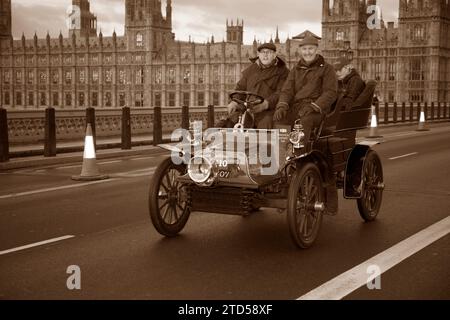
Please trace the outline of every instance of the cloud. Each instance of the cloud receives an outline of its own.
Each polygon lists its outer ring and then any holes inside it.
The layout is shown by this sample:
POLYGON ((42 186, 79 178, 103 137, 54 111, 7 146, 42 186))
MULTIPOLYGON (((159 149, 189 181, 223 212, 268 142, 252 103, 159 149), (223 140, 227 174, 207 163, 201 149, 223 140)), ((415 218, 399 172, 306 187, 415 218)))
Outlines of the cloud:
POLYGON ((65 16, 61 14, 61 8, 46 4, 38 5, 39 11, 36 10, 38 6, 32 6, 27 4, 15 3, 13 2, 12 7, 13 13, 12 20, 13 36, 16 38, 22 37, 22 31, 27 38, 31 38, 36 33, 39 38, 43 38, 49 32, 52 37, 56 37, 60 31, 67 34, 67 29, 65 21, 65 16))
POLYGON ((399 0, 379 0, 378 3, 382 11, 383 15, 383 19, 386 21, 396 21, 398 18, 399 0))
POLYGON ((307 3, 311 4, 311 1, 291 0, 284 0, 281 5, 274 5, 274 1, 270 0, 249 1, 223 0, 207 1, 209 0, 192 0, 187 3, 184 2, 174 7, 174 29, 180 31, 176 32, 177 38, 186 38, 189 32, 193 31, 205 38, 213 34, 220 40, 225 36, 226 28, 226 19, 232 19, 236 24, 236 19, 243 20, 245 24, 244 33, 244 42, 248 43, 252 41, 255 35, 258 39, 270 39, 271 36, 275 37, 276 26, 279 27, 281 38, 286 38, 288 33, 291 35, 305 31, 292 29, 300 24, 306 26, 314 32, 320 33, 321 10, 321 6, 319 2, 314 2, 314 5, 304 5, 307 3), (289 8, 296 8, 296 10, 289 10, 289 8), (190 26, 198 26, 195 29, 190 26))
MULTIPOLYGON (((243 19, 245 23, 244 32, 244 43, 250 43, 255 36, 260 40, 269 40, 271 36, 275 37, 275 30, 278 25, 281 40, 284 41, 288 35, 293 36, 307 29, 317 34, 321 35, 321 16, 322 8, 321 1, 301 0, 283 0, 278 2, 271 0, 185 0, 187 1, 173 0, 173 29, 177 39, 187 40, 191 34, 193 41, 202 42, 214 35, 217 42, 226 36, 226 19, 243 19)), ((58 35, 61 30, 66 37, 68 32, 65 22, 66 10, 72 2, 71 0, 15 0, 13 4, 13 34, 15 38, 19 38, 23 31, 28 38, 36 31, 39 37, 45 36, 48 30, 52 37, 58 35)), ((125 0, 91 0, 91 10, 98 17, 98 29, 101 29, 105 36, 111 35, 114 30, 120 35, 124 34, 125 11, 125 0)), ((396 19, 398 10, 398 0, 378 0, 383 12, 383 17, 388 21, 396 19)), ((165 6, 166 0, 163 0, 163 14, 165 14, 165 6)))

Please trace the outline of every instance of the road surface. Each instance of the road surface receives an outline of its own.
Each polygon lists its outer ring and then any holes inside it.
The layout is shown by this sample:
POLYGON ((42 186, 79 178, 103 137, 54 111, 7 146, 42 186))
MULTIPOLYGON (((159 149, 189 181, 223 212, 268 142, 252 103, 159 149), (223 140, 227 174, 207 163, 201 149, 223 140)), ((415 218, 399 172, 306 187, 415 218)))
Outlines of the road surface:
MULTIPOLYGON (((450 299, 450 229, 448 221, 450 213, 450 128, 448 123, 431 125, 432 131, 416 132, 413 127, 383 129, 385 143, 375 147, 383 162, 386 188, 379 217, 374 223, 364 223, 358 214, 355 201, 344 200, 340 194, 340 210, 336 217, 325 216, 318 240, 310 250, 299 250, 291 243, 285 214, 267 208, 247 218, 194 212, 181 235, 173 239, 165 239, 157 233, 150 222, 147 201, 149 182, 155 168, 167 153, 159 151, 151 155, 127 157, 98 162, 102 172, 110 175, 111 179, 91 184, 72 181, 69 177, 80 173, 82 163, 67 165, 32 168, 0 173, 0 299, 248 299, 291 300, 316 294, 318 288, 331 289, 331 299, 450 299), (345 273, 379 254, 394 264, 378 278, 380 287, 370 290, 365 284, 352 289, 342 278, 345 273), (69 266, 79 266, 81 290, 68 290, 69 266), (408 239, 421 232, 422 239, 431 239, 430 244, 420 248, 408 239), (444 233, 437 240, 433 238, 433 225, 444 233), (332 288, 344 287, 344 295, 332 288), (406 250, 413 250, 405 257, 399 258, 406 250)), ((369 277, 370 273, 363 268, 359 278, 369 277)))

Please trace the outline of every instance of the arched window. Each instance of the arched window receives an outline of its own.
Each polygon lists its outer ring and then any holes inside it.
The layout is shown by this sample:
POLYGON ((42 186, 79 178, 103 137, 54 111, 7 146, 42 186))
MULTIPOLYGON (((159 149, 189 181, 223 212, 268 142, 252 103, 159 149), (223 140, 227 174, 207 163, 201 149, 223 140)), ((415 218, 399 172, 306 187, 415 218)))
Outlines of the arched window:
POLYGON ((375 61, 374 69, 375 71, 375 80, 379 81, 380 79, 381 81, 381 62, 377 60, 378 61, 375 61))
POLYGON ((136 36, 136 47, 142 47, 143 45, 143 35, 140 33, 139 32, 136 36))
POLYGON ((47 73, 45 72, 40 72, 40 77, 39 75, 40 81, 41 84, 46 84, 47 80, 47 73))
POLYGON ((183 67, 183 82, 184 84, 188 84, 190 83, 191 73, 190 66, 187 66, 183 67))
POLYGON ((412 39, 417 41, 418 40, 423 40, 425 38, 425 34, 423 25, 418 25, 420 24, 416 25, 415 25, 413 29, 412 39))
POLYGON ((336 32, 336 41, 343 41, 345 37, 345 35, 344 31, 343 31, 340 29, 339 28, 336 32))
POLYGON ((424 75, 423 64, 421 58, 412 58, 410 61, 410 80, 422 81, 425 80, 424 75))

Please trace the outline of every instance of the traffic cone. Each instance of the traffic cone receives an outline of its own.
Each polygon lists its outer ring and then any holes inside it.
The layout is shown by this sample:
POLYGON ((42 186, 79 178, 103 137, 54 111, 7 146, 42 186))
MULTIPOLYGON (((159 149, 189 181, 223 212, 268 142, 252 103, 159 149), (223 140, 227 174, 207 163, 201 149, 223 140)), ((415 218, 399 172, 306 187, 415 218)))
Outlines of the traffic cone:
POLYGON ((85 143, 84 150, 83 160, 82 171, 80 176, 73 176, 72 179, 78 181, 89 181, 104 180, 110 178, 106 175, 102 175, 99 171, 96 161, 96 156, 91 124, 88 123, 86 131, 85 143))
POLYGON ((425 122, 426 122, 424 109, 425 108, 421 107, 420 117, 418 127, 416 131, 429 131, 429 129, 425 127, 425 122))
POLYGON ((375 108, 376 107, 372 106, 371 116, 371 120, 370 131, 369 136, 366 138, 381 138, 383 137, 378 134, 377 118, 376 115, 375 108))

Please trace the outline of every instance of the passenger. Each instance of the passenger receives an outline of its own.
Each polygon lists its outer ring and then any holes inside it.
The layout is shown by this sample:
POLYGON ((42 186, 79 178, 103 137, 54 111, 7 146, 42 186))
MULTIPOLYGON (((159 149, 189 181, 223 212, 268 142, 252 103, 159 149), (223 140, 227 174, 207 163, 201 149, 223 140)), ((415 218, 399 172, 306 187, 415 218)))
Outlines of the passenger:
POLYGON ((350 111, 353 106, 355 101, 360 95, 364 91, 365 83, 362 79, 358 72, 354 68, 350 60, 346 58, 341 58, 333 64, 337 76, 338 82, 338 100, 336 108, 342 111, 350 111))
MULTIPOLYGON (((322 121, 330 111, 331 107, 337 98, 338 81, 333 67, 325 61, 323 57, 318 54, 318 39, 311 35, 307 35, 300 43, 301 58, 297 65, 291 71, 286 81, 281 93, 274 117, 275 122, 293 125, 293 121, 300 118, 304 129, 306 143, 310 141, 311 134, 313 129, 319 127, 322 121)), ((327 188, 327 210, 328 214, 333 215, 337 213, 338 209, 338 202, 335 176, 330 176, 327 188)))
POLYGON ((318 39, 311 35, 307 35, 300 43, 300 48, 301 58, 297 65, 292 69, 285 83, 281 92, 274 116, 275 122, 293 125, 293 121, 300 118, 304 129, 305 137, 305 141, 309 141, 313 129, 319 126, 321 122, 330 110, 332 105, 337 100, 337 81, 336 74, 332 66, 326 62, 322 56, 318 54, 318 39))
MULTIPOLYGON (((258 47, 258 57, 250 59, 253 63, 242 72, 242 76, 235 88, 236 91, 247 91, 259 95, 265 99, 262 103, 252 107, 250 111, 254 114, 255 126, 258 129, 273 129, 273 115, 279 98, 279 94, 284 83, 290 71, 283 60, 277 56, 276 47, 273 43, 264 43, 258 47)), ((240 114, 236 111, 238 104, 232 101, 227 107, 229 118, 220 121, 217 127, 233 127, 238 121, 240 114)))
MULTIPOLYGON (((333 64, 336 72, 339 83, 338 90, 338 100, 336 108, 342 111, 350 111, 353 107, 357 107, 357 101, 361 94, 365 90, 366 85, 359 74, 352 65, 350 60, 345 58, 340 58, 337 62, 333 64)), ((361 187, 361 176, 357 172, 351 175, 350 180, 356 193, 361 187)), ((356 134, 355 130, 346 132, 344 131, 334 135, 336 136, 354 141, 356 134)), ((340 172, 341 178, 344 178, 344 172, 340 172)), ((334 192, 334 190, 329 189, 329 193, 334 192)), ((336 191, 336 199, 337 197, 337 189, 336 191)))
MULTIPOLYGON (((365 88, 365 83, 357 72, 353 67, 350 60, 345 57, 341 57, 333 65, 334 69, 335 69, 338 81, 338 98, 336 106, 336 110, 345 111, 350 111, 355 106, 355 102, 364 90, 365 88)), ((328 187, 326 188, 327 192, 327 210, 329 214, 336 214, 338 209, 338 195, 336 185, 336 176, 332 176, 328 177, 330 178, 328 187)), ((342 132, 334 135, 348 139, 355 139, 356 132, 348 131, 350 132, 342 132)), ((344 176, 343 171, 338 175, 344 176)))

